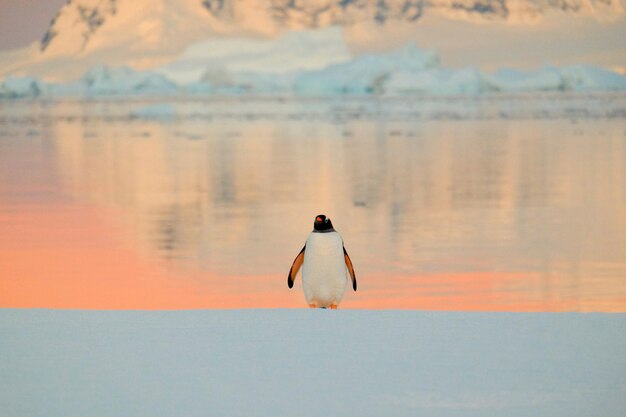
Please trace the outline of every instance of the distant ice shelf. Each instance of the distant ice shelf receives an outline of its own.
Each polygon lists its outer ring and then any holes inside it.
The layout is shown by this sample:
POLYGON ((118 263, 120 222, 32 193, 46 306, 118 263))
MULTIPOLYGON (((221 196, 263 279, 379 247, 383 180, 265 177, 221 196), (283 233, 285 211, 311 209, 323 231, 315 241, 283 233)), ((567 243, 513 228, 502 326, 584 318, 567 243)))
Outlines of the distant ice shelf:
POLYGON ((351 58, 343 43, 340 31, 330 28, 320 31, 289 33, 274 41, 228 39, 208 44, 202 42, 189 46, 179 59, 152 70, 140 71, 124 66, 115 67, 98 65, 86 72, 80 79, 66 83, 47 83, 37 78, 8 76, 0 82, 0 98, 137 96, 189 95, 194 96, 231 95, 306 96, 376 95, 386 96, 423 95, 442 96, 561 91, 570 92, 626 91, 626 77, 607 69, 588 65, 550 66, 535 70, 503 69, 493 72, 485 72, 475 68, 452 69, 441 66, 437 51, 420 49, 413 43, 387 53, 371 54, 351 58))

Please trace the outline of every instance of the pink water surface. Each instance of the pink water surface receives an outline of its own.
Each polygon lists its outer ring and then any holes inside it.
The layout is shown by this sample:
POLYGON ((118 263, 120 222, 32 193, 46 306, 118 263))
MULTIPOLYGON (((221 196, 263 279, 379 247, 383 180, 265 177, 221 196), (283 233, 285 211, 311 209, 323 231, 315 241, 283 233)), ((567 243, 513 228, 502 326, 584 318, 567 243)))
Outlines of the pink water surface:
POLYGON ((40 112, 30 118, 12 116, 5 110, 0 118, 0 307, 115 309, 276 308, 306 307, 298 279, 292 291, 287 288, 287 271, 312 227, 313 216, 322 212, 332 218, 355 265, 360 291, 348 291, 340 308, 511 311, 626 311, 626 124, 623 119, 594 120, 490 120, 400 121, 356 119, 346 121, 258 118, 215 120, 195 118, 158 120, 77 115, 76 104, 63 111, 40 112))

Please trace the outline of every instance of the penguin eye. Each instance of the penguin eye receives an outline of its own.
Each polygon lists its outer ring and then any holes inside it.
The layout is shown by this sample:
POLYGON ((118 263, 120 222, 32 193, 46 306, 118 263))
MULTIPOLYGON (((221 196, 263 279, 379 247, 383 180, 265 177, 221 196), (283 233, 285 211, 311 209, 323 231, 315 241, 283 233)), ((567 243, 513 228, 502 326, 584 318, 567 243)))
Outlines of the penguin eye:
POLYGON ((327 217, 325 220, 325 223, 328 223, 329 219, 327 217))

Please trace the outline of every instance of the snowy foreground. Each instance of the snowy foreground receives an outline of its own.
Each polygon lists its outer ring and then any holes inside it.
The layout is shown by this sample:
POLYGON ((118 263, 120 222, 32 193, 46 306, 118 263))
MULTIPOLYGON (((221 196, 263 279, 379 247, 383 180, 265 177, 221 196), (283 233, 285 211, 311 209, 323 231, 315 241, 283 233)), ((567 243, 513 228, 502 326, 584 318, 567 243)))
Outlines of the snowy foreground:
POLYGON ((527 314, 370 311, 251 310, 166 312, 97 312, 29 310, 0 310, 0 406, 3 416, 322 416, 342 415, 347 416, 624 416, 626 401, 626 315, 590 314, 527 314))

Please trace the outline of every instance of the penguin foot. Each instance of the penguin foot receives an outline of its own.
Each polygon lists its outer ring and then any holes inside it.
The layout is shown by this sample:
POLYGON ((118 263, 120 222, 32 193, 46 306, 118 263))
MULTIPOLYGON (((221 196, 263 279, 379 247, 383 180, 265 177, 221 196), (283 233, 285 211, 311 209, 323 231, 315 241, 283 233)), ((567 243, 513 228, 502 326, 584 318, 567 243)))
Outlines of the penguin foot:
POLYGON ((314 304, 309 304, 309 308, 317 308, 316 304, 312 303, 314 304))
POLYGON ((330 307, 332 309, 337 309, 338 307, 337 305, 333 304, 331 304, 330 307))

